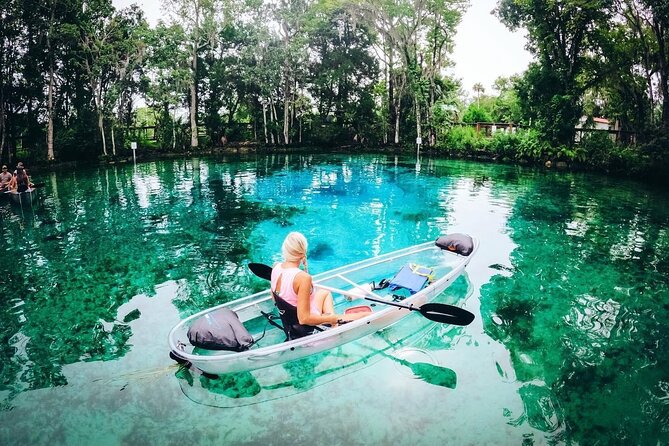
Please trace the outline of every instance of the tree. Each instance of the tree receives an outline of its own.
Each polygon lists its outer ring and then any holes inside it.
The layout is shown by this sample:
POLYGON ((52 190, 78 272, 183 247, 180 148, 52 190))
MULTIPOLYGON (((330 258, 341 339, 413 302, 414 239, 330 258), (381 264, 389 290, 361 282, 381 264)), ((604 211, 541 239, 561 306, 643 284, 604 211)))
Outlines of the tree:
POLYGON ((416 136, 421 136, 422 132, 421 124, 425 114, 430 115, 437 100, 437 80, 442 69, 450 63, 446 56, 452 46, 452 37, 459 22, 466 3, 458 0, 406 0, 397 2, 393 0, 366 0, 362 2, 353 2, 349 7, 359 15, 361 19, 373 24, 381 37, 381 59, 387 72, 390 115, 395 130, 394 141, 399 144, 402 107, 402 97, 413 102, 416 131, 416 136))
POLYGON ((165 25, 161 21, 149 35, 148 40, 148 53, 146 59, 147 70, 149 74, 145 81, 145 96, 149 105, 158 112, 158 140, 163 147, 170 147, 173 151, 176 147, 177 136, 176 131, 176 110, 182 103, 187 94, 191 81, 191 73, 188 49, 183 44, 185 37, 183 28, 178 25, 165 25))
POLYGON ((473 90, 477 95, 477 105, 480 106, 480 99, 481 95, 485 90, 485 89, 481 83, 475 83, 473 86, 473 90))
POLYGON ((315 102, 322 125, 333 121, 343 133, 339 136, 343 140, 355 135, 363 138, 373 125, 370 121, 372 114, 373 103, 369 100, 378 75, 378 62, 369 54, 373 39, 367 26, 352 23, 350 15, 346 11, 340 9, 332 11, 326 11, 309 34, 309 48, 315 56, 308 66, 308 89, 315 102))
POLYGON ((669 0, 618 0, 616 4, 615 11, 625 20, 637 43, 636 49, 641 57, 639 61, 645 75, 647 88, 647 94, 650 101, 651 120, 653 116, 654 104, 656 100, 661 101, 661 116, 659 120, 664 131, 669 134, 669 0), (657 98, 654 89, 655 76, 659 90, 659 98, 657 98))
POLYGON ((572 144, 575 125, 581 115, 580 97, 587 86, 583 84, 582 76, 591 57, 597 53, 600 31, 607 28, 609 19, 607 12, 612 0, 501 0, 496 11, 501 20, 512 30, 523 27, 528 30, 529 50, 538 57, 538 62, 531 65, 526 74, 525 81, 527 88, 527 109, 531 108, 533 121, 548 141, 555 144, 572 144))
POLYGON ((515 75, 508 78, 502 77, 496 79, 493 86, 498 93, 494 101, 491 112, 492 120, 496 122, 515 123, 525 123, 521 111, 518 95, 515 87, 521 77, 515 75))
POLYGON ((183 27, 186 39, 185 43, 189 50, 191 74, 189 89, 189 109, 191 136, 191 148, 199 147, 198 132, 198 62, 202 50, 209 45, 214 44, 217 35, 215 14, 218 4, 217 0, 164 0, 165 8, 170 12, 172 23, 183 27))

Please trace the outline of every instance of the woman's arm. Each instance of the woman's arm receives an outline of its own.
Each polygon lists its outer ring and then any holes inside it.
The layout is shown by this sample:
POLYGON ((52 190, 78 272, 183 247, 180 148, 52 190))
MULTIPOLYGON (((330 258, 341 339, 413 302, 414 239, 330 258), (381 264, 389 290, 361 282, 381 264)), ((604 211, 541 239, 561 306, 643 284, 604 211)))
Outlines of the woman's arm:
POLYGON ((309 274, 302 272, 303 273, 298 273, 294 280, 295 291, 296 291, 298 297, 297 308, 297 314, 299 323, 304 325, 335 324, 339 318, 336 314, 326 315, 316 315, 311 313, 311 302, 310 298, 312 287, 312 278, 309 274))
POLYGON ((321 315, 316 315, 311 313, 311 305, 310 296, 313 288, 312 277, 306 273, 298 273, 294 280, 295 291, 298 297, 297 314, 299 323, 303 325, 312 325, 327 324, 336 325, 340 320, 349 322, 366 316, 369 313, 357 313, 342 315, 335 314, 321 315))

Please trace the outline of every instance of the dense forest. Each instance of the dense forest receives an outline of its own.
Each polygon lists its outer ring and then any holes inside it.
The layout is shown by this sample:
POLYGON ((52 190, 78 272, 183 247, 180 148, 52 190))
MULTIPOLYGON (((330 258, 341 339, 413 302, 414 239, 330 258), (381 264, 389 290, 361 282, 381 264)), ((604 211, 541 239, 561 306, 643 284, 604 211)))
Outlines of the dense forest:
POLYGON ((152 28, 136 5, 118 11, 109 0, 4 0, 0 6, 0 158, 10 164, 20 159, 38 162, 109 159, 128 155, 131 141, 139 141, 140 149, 160 151, 197 151, 241 141, 260 145, 329 147, 347 145, 363 149, 390 145, 414 149, 418 136, 426 149, 460 156, 481 155, 518 161, 563 161, 591 167, 639 172, 661 172, 669 166, 669 0, 500 0, 494 13, 509 29, 526 31, 534 61, 523 74, 499 79, 488 95, 482 85, 475 85, 476 98, 467 102, 458 79, 447 76, 456 28, 469 3, 461 0, 162 0, 164 18, 152 28), (605 117, 619 132, 614 134, 592 132, 578 138, 575 129, 584 118, 586 127, 596 117, 605 117), (479 122, 513 123, 513 131, 482 132, 462 124, 479 122))

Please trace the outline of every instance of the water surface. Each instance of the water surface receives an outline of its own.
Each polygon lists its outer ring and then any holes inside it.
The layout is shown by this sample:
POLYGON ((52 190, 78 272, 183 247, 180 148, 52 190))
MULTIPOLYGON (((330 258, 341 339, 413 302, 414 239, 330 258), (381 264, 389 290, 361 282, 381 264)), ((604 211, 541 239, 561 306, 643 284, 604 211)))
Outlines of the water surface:
POLYGON ((0 203, 0 295, 0 443, 5 444, 296 444, 666 444, 669 416, 668 336, 664 324, 669 314, 669 201, 665 192, 636 183, 597 176, 436 159, 412 160, 388 156, 271 156, 176 160, 56 173, 43 177, 42 199, 32 207, 0 203), (278 261, 280 242, 291 229, 305 233, 310 241, 310 270, 319 271, 436 238, 446 232, 467 232, 481 239, 481 248, 467 271, 439 300, 463 305, 478 316, 468 328, 436 325, 414 314, 389 329, 333 351, 277 367, 214 379, 174 365, 167 356, 167 332, 181 319, 204 308, 262 289, 266 285, 246 271, 248 261, 278 261))

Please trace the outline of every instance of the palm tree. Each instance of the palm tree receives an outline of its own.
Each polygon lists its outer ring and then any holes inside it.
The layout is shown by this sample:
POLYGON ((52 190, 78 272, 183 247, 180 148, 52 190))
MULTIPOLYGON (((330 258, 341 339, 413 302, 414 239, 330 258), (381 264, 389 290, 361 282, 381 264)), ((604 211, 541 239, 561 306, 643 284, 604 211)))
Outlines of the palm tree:
POLYGON ((477 94, 477 106, 481 107, 480 106, 480 100, 481 92, 482 94, 485 90, 482 84, 477 82, 473 85, 473 89, 477 94))

